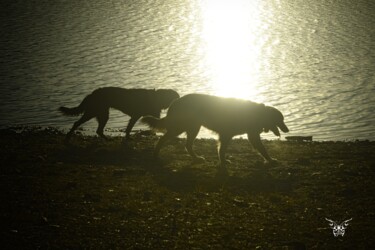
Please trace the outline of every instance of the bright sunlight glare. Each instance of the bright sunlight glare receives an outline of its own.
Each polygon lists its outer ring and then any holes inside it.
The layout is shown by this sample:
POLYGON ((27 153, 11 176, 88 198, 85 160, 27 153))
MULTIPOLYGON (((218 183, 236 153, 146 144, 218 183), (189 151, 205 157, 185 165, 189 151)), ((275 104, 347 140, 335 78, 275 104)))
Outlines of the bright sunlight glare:
POLYGON ((208 69, 212 86, 211 87, 216 95, 248 99, 254 99, 257 94, 257 86, 258 84, 257 73, 259 66, 261 47, 257 42, 259 39, 258 33, 261 22, 258 5, 258 0, 206 0, 203 9, 203 32, 202 37, 205 44, 205 50, 208 69))

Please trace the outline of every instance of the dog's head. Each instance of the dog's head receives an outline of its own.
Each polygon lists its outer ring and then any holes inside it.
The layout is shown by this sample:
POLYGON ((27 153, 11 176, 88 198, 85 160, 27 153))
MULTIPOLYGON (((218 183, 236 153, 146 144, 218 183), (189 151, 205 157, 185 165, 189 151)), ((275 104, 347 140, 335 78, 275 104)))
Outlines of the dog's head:
POLYGON ((173 101, 179 98, 180 98, 179 94, 175 91, 171 89, 158 89, 160 90, 156 90, 156 95, 158 103, 160 107, 160 108, 164 109, 168 108, 173 101))
POLYGON ((282 129, 280 130, 286 133, 290 131, 289 130, 287 126, 286 126, 284 122, 284 118, 281 112, 275 108, 269 106, 265 106, 265 111, 261 118, 264 132, 268 132, 271 130, 275 135, 280 137, 280 133, 278 128, 282 129))

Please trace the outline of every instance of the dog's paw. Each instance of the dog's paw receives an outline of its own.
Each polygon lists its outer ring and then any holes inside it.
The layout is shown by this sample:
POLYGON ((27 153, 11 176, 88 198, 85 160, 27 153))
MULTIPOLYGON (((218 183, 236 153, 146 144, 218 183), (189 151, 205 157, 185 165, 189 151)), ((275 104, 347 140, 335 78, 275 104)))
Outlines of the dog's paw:
POLYGON ((271 158, 269 160, 265 160, 264 163, 265 165, 272 166, 277 165, 279 163, 277 159, 271 158))
POLYGON ((159 160, 160 159, 159 154, 158 152, 153 152, 152 156, 154 160, 159 160))
POLYGON ((193 163, 202 163, 206 161, 204 157, 201 156, 197 156, 193 158, 193 163))
POLYGON ((222 165, 223 166, 232 164, 232 162, 230 160, 226 159, 222 161, 220 165, 222 165))
POLYGON ((226 166, 232 164, 232 162, 230 160, 226 159, 220 161, 219 159, 218 168, 226 168, 226 166))
POLYGON ((134 141, 134 138, 129 136, 127 136, 123 138, 122 143, 126 144, 127 143, 131 141, 134 141))
POLYGON ((67 146, 72 146, 71 137, 65 137, 63 141, 64 145, 67 146))
POLYGON ((229 176, 228 171, 226 167, 220 164, 219 163, 217 170, 216 177, 220 178, 224 178, 229 176))

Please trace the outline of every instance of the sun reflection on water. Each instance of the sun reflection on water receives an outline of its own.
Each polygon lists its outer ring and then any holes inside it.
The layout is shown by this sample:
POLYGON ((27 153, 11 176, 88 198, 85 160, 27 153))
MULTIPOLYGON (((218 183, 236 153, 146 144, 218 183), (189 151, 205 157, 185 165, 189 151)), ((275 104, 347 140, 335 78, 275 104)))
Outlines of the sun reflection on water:
POLYGON ((208 0, 202 5, 203 23, 203 29, 202 36, 205 46, 205 53, 207 68, 209 75, 211 87, 213 94, 228 97, 232 97, 259 100, 258 93, 260 60, 261 60, 260 28, 262 24, 260 16, 259 1, 255 0, 251 1, 245 0, 208 0))

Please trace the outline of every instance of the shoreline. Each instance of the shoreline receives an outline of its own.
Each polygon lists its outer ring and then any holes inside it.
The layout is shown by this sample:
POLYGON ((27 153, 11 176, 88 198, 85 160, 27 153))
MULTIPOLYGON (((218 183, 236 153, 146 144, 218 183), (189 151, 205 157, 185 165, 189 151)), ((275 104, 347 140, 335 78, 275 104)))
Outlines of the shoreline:
MULTIPOLYGON (((367 138, 363 139, 357 138, 349 139, 329 140, 331 139, 323 140, 317 140, 316 136, 308 134, 296 135, 295 134, 291 135, 288 133, 283 133, 281 137, 277 138, 276 136, 272 135, 272 131, 268 133, 262 133, 261 136, 262 141, 295 141, 293 140, 287 140, 286 137, 312 137, 311 141, 316 142, 375 142, 375 139, 369 139, 367 138)), ((0 130, 10 130, 14 131, 18 133, 24 131, 32 131, 55 130, 59 133, 66 134, 70 128, 66 128, 46 125, 45 126, 39 125, 10 125, 0 127, 0 130)), ((125 129, 116 129, 106 128, 104 132, 108 137, 121 137, 125 135, 125 129)), ((96 137, 97 135, 94 129, 87 129, 80 127, 75 131, 78 135, 85 136, 89 136, 96 137)), ((210 131, 212 135, 211 137, 203 137, 198 134, 197 139, 209 140, 210 139, 217 140, 217 136, 214 132, 210 131)), ((133 135, 139 133, 147 133, 152 130, 146 128, 145 130, 141 129, 133 129, 131 133, 133 135)), ((247 139, 246 134, 233 137, 233 140, 240 139, 247 139)), ((177 138, 186 138, 184 133, 177 138)), ((154 133, 159 136, 163 134, 159 132, 154 133)))
POLYGON ((151 132, 134 133, 132 139, 127 145, 122 145, 122 137, 112 137, 108 142, 94 136, 74 135, 69 146, 63 144, 65 134, 54 128, 36 130, 31 129, 16 132, 11 129, 0 130, 1 146, 1 177, 2 203, 0 207, 1 231, 4 249, 45 248, 97 248, 101 249, 126 248, 202 249, 223 248, 250 249, 318 249, 349 248, 364 249, 374 245, 375 230, 372 224, 375 217, 375 177, 375 142, 369 141, 294 142, 277 140, 263 140, 270 155, 280 162, 274 166, 267 166, 246 139, 234 139, 228 148, 227 156, 232 163, 227 166, 228 174, 224 176, 217 171, 216 139, 197 139, 194 146, 196 152, 206 158, 205 163, 193 164, 184 147, 185 139, 175 139, 162 150, 158 162, 152 156, 152 150, 158 138, 151 132), (340 222, 352 218, 344 237, 334 237, 326 218, 340 222))

